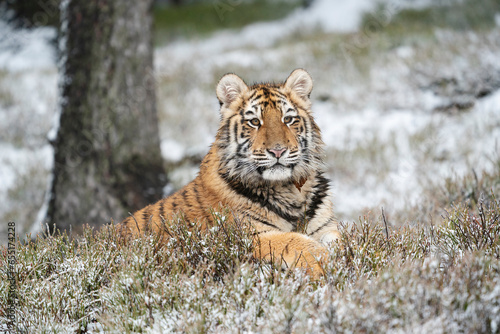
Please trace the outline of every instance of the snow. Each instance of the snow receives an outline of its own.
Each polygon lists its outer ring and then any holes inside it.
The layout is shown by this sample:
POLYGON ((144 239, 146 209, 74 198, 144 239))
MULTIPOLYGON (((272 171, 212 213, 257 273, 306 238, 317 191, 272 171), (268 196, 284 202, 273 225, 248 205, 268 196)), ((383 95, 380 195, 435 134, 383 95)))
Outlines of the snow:
POLYGON ((49 168, 52 164, 50 157, 52 152, 49 147, 45 147, 41 150, 35 152, 25 148, 19 148, 4 142, 0 142, 0 180, 2 180, 2 187, 0 187, 0 191, 4 197, 5 196, 5 192, 15 184, 15 180, 17 175, 25 173, 29 166, 36 164, 45 169, 49 168))
POLYGON ((170 139, 166 139, 161 142, 161 149, 162 155, 165 160, 173 162, 177 162, 181 160, 185 155, 185 148, 178 142, 174 140, 170 139))
POLYGON ((52 28, 44 27, 30 30, 26 29, 17 30, 13 28, 5 22, 0 19, 0 30, 2 33, 0 39, 0 69, 15 72, 26 71, 32 69, 37 69, 50 68, 54 65, 55 51, 50 42, 56 38, 56 30, 52 28))
POLYGON ((309 10, 304 10, 298 13, 294 16, 292 18, 296 19, 304 25, 309 26, 319 25, 324 32, 352 32, 357 30, 361 22, 362 14, 373 9, 375 2, 371 0, 345 1, 316 0, 309 10))
MULTIPOLYGON (((226 72, 235 72, 248 81, 282 81, 294 68, 303 67, 309 70, 315 81, 313 93, 313 112, 321 128, 326 147, 328 173, 332 180, 335 205, 339 217, 344 220, 355 219, 364 207, 389 206, 396 209, 417 201, 426 183, 455 175, 462 175, 474 168, 477 172, 493 168, 491 159, 497 151, 500 138, 500 95, 498 91, 476 101, 472 109, 452 115, 435 112, 435 108, 445 104, 448 99, 425 87, 432 76, 452 77, 458 73, 468 73, 473 63, 487 68, 499 69, 498 31, 486 36, 489 42, 482 46, 481 39, 473 33, 459 34, 445 30, 436 30, 435 38, 443 43, 444 50, 455 48, 454 39, 463 45, 460 56, 433 55, 412 42, 398 46, 385 55, 373 57, 370 69, 362 80, 350 78, 346 73, 358 72, 342 65, 344 60, 324 42, 312 43, 307 36, 315 37, 319 30, 324 34, 344 34, 358 31, 363 14, 374 9, 375 3, 369 0, 343 1, 315 0, 310 8, 297 10, 288 17, 274 22, 256 23, 237 30, 222 31, 203 39, 180 40, 155 50, 155 66, 159 85, 158 106, 160 117, 161 149, 163 158, 170 163, 178 163, 188 156, 201 156, 207 152, 217 130, 219 117, 214 83, 226 72)), ((9 208, 9 193, 31 169, 38 168, 46 172, 48 181, 53 152, 46 138, 55 138, 58 120, 57 64, 54 39, 57 31, 51 28, 14 29, 0 19, 0 131, 9 135, 0 139, 0 214, 3 218, 9 208), (8 96, 9 103, 3 102, 2 92, 8 96)), ((197 173, 197 167, 182 165, 182 169, 173 170, 169 176, 173 183, 164 186, 166 194, 186 183, 197 173)), ((411 6, 425 6, 427 1, 413 1, 411 6)), ((391 9, 391 15, 403 5, 396 3, 391 9)), ((19 222, 19 226, 27 228, 31 222, 19 222)), ((37 208, 41 203, 29 203, 37 208)))
MULTIPOLYGON (((157 56, 156 60, 160 73, 164 74, 175 68, 175 64, 186 57, 191 57, 196 54, 204 57, 206 61, 212 56, 224 53, 226 57, 209 60, 211 66, 222 66, 230 62, 237 62, 243 66, 249 67, 262 60, 262 55, 258 53, 249 53, 240 49, 244 47, 252 46, 261 49, 269 46, 286 37, 300 32, 309 31, 319 28, 326 32, 354 32, 358 28, 363 14, 374 7, 373 1, 367 0, 346 1, 316 0, 309 8, 297 10, 288 17, 276 22, 254 23, 238 31, 223 31, 208 39, 187 42, 181 41, 171 44, 163 51, 168 52, 169 58, 157 56), (232 50, 225 54, 228 49, 232 50)), ((194 63, 193 66, 202 67, 194 63)), ((162 53, 161 49, 157 52, 162 53)))
POLYGON ((345 149, 349 149, 358 142, 366 138, 367 133, 376 130, 378 138, 384 141, 390 140, 392 135, 396 134, 396 138, 402 138, 417 132, 427 125, 430 116, 424 113, 413 113, 408 110, 396 110, 389 112, 385 112, 371 108, 367 108, 357 113, 345 113, 336 111, 331 103, 316 101, 314 104, 314 112, 315 118, 318 124, 326 124, 329 126, 323 128, 322 134, 324 142, 327 146, 345 149), (349 138, 349 143, 342 139, 349 138))

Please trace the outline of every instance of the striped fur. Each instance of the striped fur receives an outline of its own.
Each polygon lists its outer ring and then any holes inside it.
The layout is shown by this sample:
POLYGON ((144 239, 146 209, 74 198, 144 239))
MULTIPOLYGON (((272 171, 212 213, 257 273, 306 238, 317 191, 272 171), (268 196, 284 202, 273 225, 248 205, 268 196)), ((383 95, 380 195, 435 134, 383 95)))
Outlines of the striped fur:
POLYGON ((322 141, 319 129, 312 116, 309 95, 312 89, 312 79, 306 71, 299 69, 293 72, 283 84, 257 84, 249 87, 235 74, 225 75, 218 84, 217 95, 221 105, 221 123, 214 142, 201 164, 198 176, 190 183, 174 194, 136 212, 121 223, 128 231, 136 235, 150 227, 160 232, 163 219, 171 219, 180 211, 188 221, 211 222, 210 208, 229 207, 236 217, 249 220, 257 231, 254 256, 265 259, 277 259, 284 265, 305 267, 314 276, 321 275, 322 269, 316 258, 326 254, 324 246, 338 237, 337 224, 334 218, 328 183, 322 172, 322 141))

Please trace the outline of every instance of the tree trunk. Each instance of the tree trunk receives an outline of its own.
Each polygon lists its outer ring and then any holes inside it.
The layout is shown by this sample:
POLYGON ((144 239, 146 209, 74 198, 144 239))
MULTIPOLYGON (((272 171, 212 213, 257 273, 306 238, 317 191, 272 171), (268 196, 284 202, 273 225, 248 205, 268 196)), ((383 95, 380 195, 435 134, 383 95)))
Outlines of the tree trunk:
POLYGON ((152 34, 152 0, 129 1, 125 0, 64 0, 61 10, 61 96, 61 111, 59 128, 54 142, 55 160, 50 198, 46 219, 53 230, 55 223, 57 229, 79 231, 84 223, 96 226, 114 220, 119 221, 135 210, 160 198, 165 179, 160 150, 155 97, 155 81, 153 73, 152 34))

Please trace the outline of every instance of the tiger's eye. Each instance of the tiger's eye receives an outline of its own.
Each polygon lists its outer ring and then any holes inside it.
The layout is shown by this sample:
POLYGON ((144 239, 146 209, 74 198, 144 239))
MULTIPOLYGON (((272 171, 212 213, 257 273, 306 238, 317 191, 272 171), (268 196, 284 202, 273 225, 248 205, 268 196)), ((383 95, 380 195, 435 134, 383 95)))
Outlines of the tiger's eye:
POLYGON ((290 116, 285 116, 287 117, 284 117, 283 121, 285 124, 289 124, 293 122, 294 118, 290 116))
POLYGON ((260 120, 257 118, 253 118, 255 119, 252 119, 248 122, 252 125, 255 126, 259 126, 260 124, 260 120))

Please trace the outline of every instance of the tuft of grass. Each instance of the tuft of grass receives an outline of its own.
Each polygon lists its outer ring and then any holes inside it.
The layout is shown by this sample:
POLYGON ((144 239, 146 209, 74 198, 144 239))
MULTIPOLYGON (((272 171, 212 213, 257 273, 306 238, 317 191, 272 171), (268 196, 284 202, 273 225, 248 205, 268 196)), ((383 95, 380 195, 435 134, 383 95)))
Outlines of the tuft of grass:
POLYGON ((422 221, 426 221, 429 217, 435 217, 444 214, 447 210, 452 212, 455 211, 454 204, 460 203, 460 206, 465 206, 470 210, 480 211, 482 205, 491 206, 497 201, 496 197, 500 192, 500 159, 492 159, 493 163, 494 161, 492 170, 479 173, 473 170, 461 177, 448 177, 439 183, 431 182, 424 187, 421 201, 417 207, 413 207, 408 211, 417 212, 416 219, 422 221))
POLYGON ((459 205, 450 213, 443 226, 438 229, 438 238, 443 241, 440 245, 442 252, 450 258, 460 257, 461 253, 480 251, 496 259, 500 259, 500 212, 496 198, 492 194, 493 200, 489 206, 485 206, 481 200, 477 207, 477 211, 473 212, 465 206, 459 205))
POLYGON ((441 192, 442 196, 440 205, 461 202, 465 202, 470 208, 475 208, 483 201, 487 203, 494 202, 495 200, 495 194, 500 194, 500 158, 495 163, 492 171, 484 171, 478 175, 473 169, 468 175, 467 175, 455 181, 451 178, 447 178, 441 192))
POLYGON ((375 222, 366 217, 358 222, 345 226, 341 230, 341 238, 339 244, 335 247, 326 270, 328 274, 328 280, 338 291, 344 291, 357 281, 361 279, 369 279, 377 277, 379 273, 396 262, 402 265, 408 262, 422 260, 431 255, 432 240, 428 232, 424 228, 405 226, 390 230, 384 216, 375 222))
POLYGON ((187 223, 182 216, 173 221, 165 221, 162 227, 165 236, 169 236, 166 247, 175 259, 175 266, 172 270, 186 274, 191 274, 196 271, 214 279, 223 279, 225 275, 230 274, 240 263, 249 262, 253 249, 252 237, 254 230, 248 222, 238 220, 229 223, 230 210, 220 208, 218 212, 213 209, 212 213, 215 223, 204 230, 198 222, 187 223))

